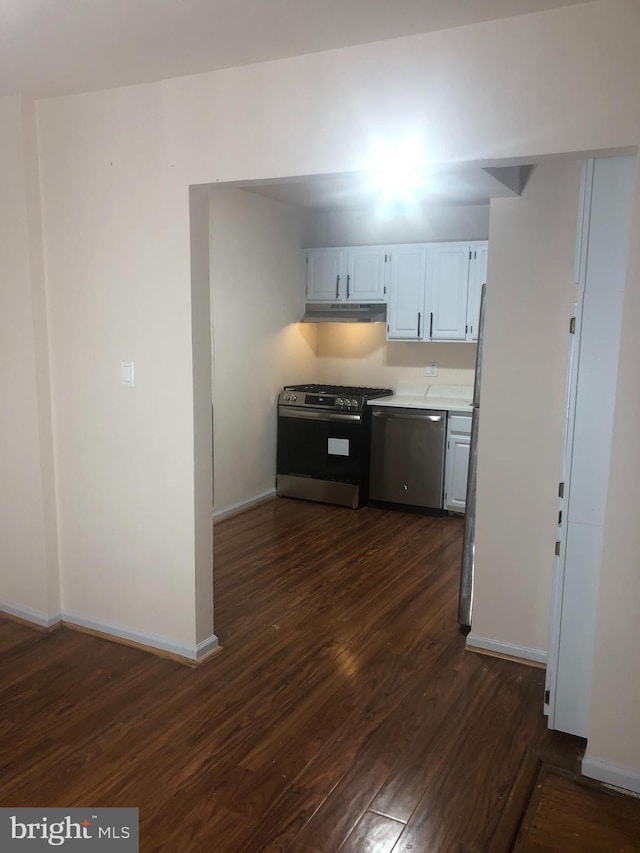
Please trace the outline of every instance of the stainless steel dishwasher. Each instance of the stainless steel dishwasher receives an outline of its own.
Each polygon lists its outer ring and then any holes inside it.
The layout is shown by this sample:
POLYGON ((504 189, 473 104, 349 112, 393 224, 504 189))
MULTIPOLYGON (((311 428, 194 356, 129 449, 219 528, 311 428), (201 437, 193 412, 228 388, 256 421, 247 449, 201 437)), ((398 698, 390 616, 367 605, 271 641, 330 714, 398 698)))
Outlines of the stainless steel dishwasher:
POLYGON ((446 437, 446 411, 422 410, 381 406, 372 406, 371 458, 370 463, 370 499, 428 508, 443 508, 444 465, 446 437))

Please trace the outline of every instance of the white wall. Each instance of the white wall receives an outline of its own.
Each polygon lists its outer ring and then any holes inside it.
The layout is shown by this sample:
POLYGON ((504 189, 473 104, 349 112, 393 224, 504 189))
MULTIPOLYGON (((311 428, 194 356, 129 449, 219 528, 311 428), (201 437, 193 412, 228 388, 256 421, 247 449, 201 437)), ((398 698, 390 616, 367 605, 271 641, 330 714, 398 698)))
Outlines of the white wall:
POLYGON ((196 644, 204 643, 206 648, 198 650, 205 654, 218 640, 211 634, 213 622, 213 560, 211 534, 211 509, 213 502, 213 457, 212 453, 213 431, 211 412, 212 367, 211 361, 209 197, 208 186, 190 188, 191 300, 193 377, 194 457, 194 534, 196 644))
POLYGON ((42 242, 34 104, 17 97, 0 98, 0 267, 2 276, 0 294, 0 515, 0 608, 44 625, 57 621, 59 610, 58 569, 52 446, 47 327, 42 256, 42 242))
POLYGON ((574 266, 581 160, 544 163, 536 168, 521 199, 495 199, 491 205, 491 251, 489 261, 483 357, 482 399, 479 439, 477 501, 476 575, 473 609, 472 635, 545 652, 547 648, 557 520, 557 496, 560 468, 565 385, 571 306, 577 295, 574 266))
POLYGON ((315 327, 299 323, 303 310, 300 215, 295 207, 238 189, 212 189, 210 207, 213 344, 214 460, 214 514, 219 513, 273 491, 275 482, 276 440, 276 399, 284 384, 311 382, 316 379, 315 348, 315 327))
POLYGON ((127 89, 132 112, 110 111, 89 97, 40 103, 43 208, 45 223, 52 358, 60 544, 62 610, 101 626, 112 626, 189 649, 195 642, 195 553, 193 376, 189 220, 189 181, 173 172, 155 114, 158 104, 149 91, 127 89), (120 360, 135 363, 135 389, 120 386, 120 360), (81 130, 66 111, 88 106, 93 120, 81 130), (62 106, 64 117, 57 114, 56 103, 62 106))
MULTIPOLYGON (((351 171, 367 168, 372 137, 415 134, 423 140, 427 158, 437 161, 484 160, 634 146, 640 141, 640 53, 637 49, 640 7, 636 0, 601 1, 457 29, 141 86, 41 102, 38 106, 53 358, 61 559, 64 593, 74 606, 153 628, 159 633, 193 638, 194 512, 192 361, 190 298, 188 189, 189 184, 351 171), (119 359, 136 358, 141 382, 133 393, 116 385, 119 359)), ((640 482, 640 438, 625 426, 637 420, 638 388, 629 368, 620 375, 604 555, 612 559, 611 587, 618 590, 632 574, 637 532, 622 529, 614 515, 638 504, 638 492, 623 479, 623 467, 633 482, 640 482)), ((598 727, 600 756, 625 754, 640 768, 639 740, 633 724, 620 725, 614 713, 604 712, 598 727)), ((635 333, 640 317, 637 293, 640 269, 636 261, 629 274, 621 350, 622 362, 639 363, 635 333)), ((513 591, 510 605, 533 598, 529 642, 543 642, 549 588, 529 581, 513 591)), ((476 594, 487 599, 509 581, 514 566, 502 562, 491 574, 481 573, 476 594)), ((640 647, 640 621, 625 619, 618 639, 630 649, 640 647)), ((485 630, 504 637, 511 621, 505 608, 485 630)), ((637 707, 636 687, 621 682, 618 702, 637 707)), ((616 619, 614 595, 602 614, 604 632, 616 619)), ((532 471, 531 490, 544 490, 545 472, 532 471)), ((500 465, 486 444, 484 468, 500 465)), ((640 244, 640 221, 636 216, 631 243, 640 244)), ((515 470, 508 486, 512 493, 520 487, 515 470)), ((527 445, 534 433, 529 426, 521 439, 527 445)))
POLYGON ((481 205, 441 205, 425 206, 407 211, 396 209, 384 211, 374 209, 358 210, 312 211, 304 234, 305 246, 320 247, 416 242, 432 242, 456 240, 487 240, 489 227, 489 204, 481 205))

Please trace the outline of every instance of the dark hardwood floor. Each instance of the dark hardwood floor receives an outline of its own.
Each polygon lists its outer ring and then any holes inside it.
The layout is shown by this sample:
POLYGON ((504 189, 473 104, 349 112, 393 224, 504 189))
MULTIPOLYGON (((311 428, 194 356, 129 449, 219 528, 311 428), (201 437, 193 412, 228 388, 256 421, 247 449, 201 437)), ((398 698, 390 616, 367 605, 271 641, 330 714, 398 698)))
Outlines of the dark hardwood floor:
POLYGON ((142 851, 277 851, 394 851, 505 851, 511 848, 543 760, 576 770, 581 741, 548 732, 542 711, 544 674, 542 670, 467 652, 455 621, 462 520, 426 517, 370 508, 356 511, 275 498, 214 527, 215 629, 225 650, 196 671, 128 647, 66 630, 47 636, 8 621, 0 621, 0 804, 14 806, 139 806, 142 851))
POLYGON ((546 853, 557 850, 567 853, 640 853, 640 803, 637 798, 622 794, 584 778, 577 779, 564 771, 544 765, 541 770, 514 848, 514 853, 546 853))

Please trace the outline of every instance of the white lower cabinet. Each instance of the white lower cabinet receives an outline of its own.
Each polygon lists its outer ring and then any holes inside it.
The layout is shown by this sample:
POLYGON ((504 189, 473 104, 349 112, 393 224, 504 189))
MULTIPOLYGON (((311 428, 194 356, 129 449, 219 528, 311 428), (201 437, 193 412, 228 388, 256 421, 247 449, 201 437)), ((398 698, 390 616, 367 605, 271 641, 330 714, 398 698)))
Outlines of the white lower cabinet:
POLYGON ((466 502, 466 493, 470 452, 471 414, 461 413, 450 413, 448 418, 447 431, 447 444, 445 464, 445 488, 444 509, 464 514, 466 502))

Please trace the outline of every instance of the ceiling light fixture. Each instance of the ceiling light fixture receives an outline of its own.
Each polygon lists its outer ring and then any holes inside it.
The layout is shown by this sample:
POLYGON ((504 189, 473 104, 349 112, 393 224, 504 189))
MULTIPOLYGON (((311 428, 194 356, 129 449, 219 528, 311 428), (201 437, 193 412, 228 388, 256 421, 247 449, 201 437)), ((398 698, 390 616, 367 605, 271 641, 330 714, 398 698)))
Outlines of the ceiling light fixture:
POLYGON ((394 144, 379 142, 373 146, 371 183, 372 189, 380 193, 384 202, 403 201, 413 201, 417 192, 425 190, 429 182, 429 173, 423 158, 422 147, 416 139, 406 139, 394 144))

